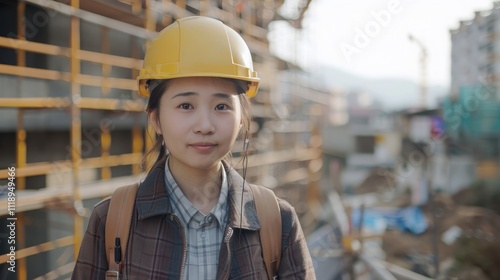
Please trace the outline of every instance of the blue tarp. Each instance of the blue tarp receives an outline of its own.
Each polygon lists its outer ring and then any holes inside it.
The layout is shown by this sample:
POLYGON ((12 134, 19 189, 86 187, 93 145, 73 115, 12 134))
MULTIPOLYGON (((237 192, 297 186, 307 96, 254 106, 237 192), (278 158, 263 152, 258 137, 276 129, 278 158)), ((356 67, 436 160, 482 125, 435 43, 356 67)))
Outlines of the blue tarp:
MULTIPOLYGON (((428 227, 427 221, 423 213, 419 207, 411 206, 412 207, 400 208, 384 208, 364 209, 363 228, 371 231, 375 233, 380 233, 384 231, 385 227, 390 228, 396 228, 402 231, 410 232, 416 235, 422 234, 428 227)), ((353 209, 352 222, 353 228, 358 229, 360 222, 360 209, 353 209)))

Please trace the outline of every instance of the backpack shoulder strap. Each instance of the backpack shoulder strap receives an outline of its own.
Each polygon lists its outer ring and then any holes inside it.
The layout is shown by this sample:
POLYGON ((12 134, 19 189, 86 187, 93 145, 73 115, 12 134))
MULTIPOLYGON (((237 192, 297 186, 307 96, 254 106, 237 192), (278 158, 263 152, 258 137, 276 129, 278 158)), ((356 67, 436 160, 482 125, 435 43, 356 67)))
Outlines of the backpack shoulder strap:
POLYGON ((280 264, 282 243, 282 224, 280 208, 276 197, 273 191, 264 187, 250 184, 253 195, 258 217, 261 227, 259 234, 261 241, 261 246, 268 277, 270 279, 276 279, 273 277, 277 276, 280 264))
POLYGON ((108 263, 108 271, 106 275, 107 279, 119 279, 119 274, 121 266, 124 262, 128 239, 137 190, 140 185, 137 183, 133 185, 121 187, 115 190, 111 197, 110 203, 107 216, 105 228, 105 241, 106 255, 108 263), (115 258, 115 254, 122 257, 117 261, 115 258), (118 237, 120 241, 116 241, 118 237))

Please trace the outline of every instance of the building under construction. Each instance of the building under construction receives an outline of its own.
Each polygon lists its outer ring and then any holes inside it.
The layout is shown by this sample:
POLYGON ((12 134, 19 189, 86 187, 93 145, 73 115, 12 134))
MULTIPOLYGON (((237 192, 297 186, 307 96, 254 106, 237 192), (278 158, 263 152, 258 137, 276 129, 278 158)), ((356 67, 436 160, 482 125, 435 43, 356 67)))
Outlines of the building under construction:
MULTIPOLYGON (((296 207, 306 234, 314 228, 315 216, 313 209, 318 197, 322 160, 319 119, 326 102, 315 102, 299 97, 313 90, 293 83, 285 88, 300 94, 290 95, 288 114, 276 113, 276 102, 283 90, 279 74, 290 67, 289 63, 278 59, 270 53, 267 37, 268 25, 275 20, 289 20, 298 27, 310 1, 301 1, 296 8, 300 18, 286 19, 276 13, 284 1, 191 0, 78 0, 64 1, 42 0, 0 0, 0 164, 0 214, 2 218, 0 245, 0 279, 67 279, 71 273, 88 218, 94 204, 119 187, 137 182, 144 176, 141 164, 145 152, 151 147, 153 138, 144 113, 146 100, 137 94, 136 81, 146 46, 158 31, 178 18, 194 15, 202 15, 218 18, 242 34, 253 54, 255 68, 262 80, 259 93, 253 100, 252 153, 249 159, 247 180, 274 188, 279 196, 284 197, 296 207), (15 259, 15 273, 8 270, 13 254, 15 259), (11 231, 7 224, 15 220, 15 231, 11 231), (14 233, 15 244, 7 242, 14 233)), ((241 143, 236 143, 232 163, 237 167, 241 143)))

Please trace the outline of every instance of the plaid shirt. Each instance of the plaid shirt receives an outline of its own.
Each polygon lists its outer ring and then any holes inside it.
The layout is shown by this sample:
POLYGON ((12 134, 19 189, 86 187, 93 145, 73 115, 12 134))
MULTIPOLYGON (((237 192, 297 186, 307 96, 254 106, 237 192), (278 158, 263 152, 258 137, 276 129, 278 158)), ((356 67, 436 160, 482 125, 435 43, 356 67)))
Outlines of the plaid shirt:
MULTIPOLYGON (((124 280, 165 279, 182 279, 185 272, 183 265, 186 257, 186 239, 180 218, 172 213, 172 207, 165 187, 165 160, 155 166, 141 184, 137 192, 128 242, 121 277, 124 280)), ((229 217, 220 249, 217 270, 216 279, 221 280, 236 279, 243 280, 268 279, 263 260, 259 234, 260 224, 256 211, 252 193, 249 187, 242 190, 243 178, 224 162, 229 190, 228 197, 229 217), (244 207, 240 210, 242 202, 244 207)), ((303 280, 316 279, 312 262, 298 218, 292 206, 282 199, 278 199, 282 221, 282 255, 278 274, 280 279, 303 280)), ((94 207, 81 246, 79 254, 72 276, 73 280, 104 280, 108 268, 104 238, 109 199, 105 199, 94 207)))
POLYGON ((184 279, 196 280, 197 279, 204 280, 215 279, 216 275, 220 249, 225 229, 228 223, 227 215, 228 209, 227 196, 228 198, 228 185, 226 177, 226 173, 222 165, 222 183, 219 198, 217 203, 209 214, 205 215, 198 210, 187 198, 179 187, 170 171, 168 164, 165 164, 165 178, 167 193, 172 207, 173 213, 179 217, 183 225, 187 242, 187 258, 184 267, 184 279))

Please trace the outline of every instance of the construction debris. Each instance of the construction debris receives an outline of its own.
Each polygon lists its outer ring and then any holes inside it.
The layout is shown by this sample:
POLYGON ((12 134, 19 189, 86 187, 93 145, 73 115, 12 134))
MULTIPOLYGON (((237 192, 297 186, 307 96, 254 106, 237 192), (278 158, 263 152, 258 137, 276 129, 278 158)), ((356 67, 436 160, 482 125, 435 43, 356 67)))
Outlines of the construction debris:
POLYGON ((467 206, 458 204, 449 196, 442 194, 434 197, 435 220, 432 217, 431 202, 422 207, 423 211, 429 222, 429 230, 418 236, 407 232, 388 230, 383 237, 383 246, 388 262, 396 264, 427 276, 432 276, 436 273, 432 265, 434 258, 437 258, 441 268, 441 276, 451 272, 458 279, 500 279, 500 268, 498 272, 493 270, 493 266, 479 263, 474 266, 468 266, 463 273, 456 266, 457 262, 475 262, 474 256, 470 253, 475 253, 484 258, 488 258, 492 261, 496 259, 496 264, 500 263, 500 239, 497 235, 500 231, 500 216, 492 211, 484 208, 467 206), (436 230, 438 241, 438 255, 434 257, 432 245, 434 228, 436 230), (490 247, 499 248, 495 251, 491 250, 489 256, 481 247, 488 243, 490 247), (462 253, 466 249, 469 253, 462 253), (487 278, 482 278, 482 274, 487 278), (487 267, 488 271, 484 271, 487 267))

